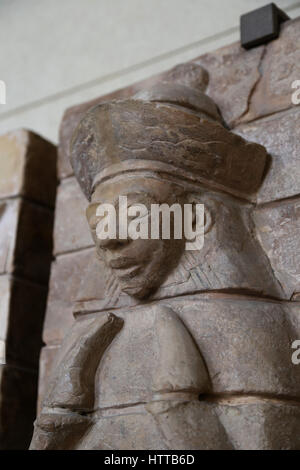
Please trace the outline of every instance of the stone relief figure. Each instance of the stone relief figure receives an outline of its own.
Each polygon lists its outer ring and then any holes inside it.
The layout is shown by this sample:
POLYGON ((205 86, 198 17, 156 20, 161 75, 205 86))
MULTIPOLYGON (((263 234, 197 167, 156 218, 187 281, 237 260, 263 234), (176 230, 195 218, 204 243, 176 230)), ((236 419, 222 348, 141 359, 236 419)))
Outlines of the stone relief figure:
POLYGON ((87 217, 96 247, 96 253, 84 277, 76 305, 74 326, 65 339, 55 366, 41 413, 36 422, 31 449, 271 449, 300 447, 300 413, 296 405, 299 400, 300 378, 290 359, 290 345, 299 330, 299 320, 293 303, 285 301, 284 287, 276 279, 269 262, 256 237, 252 216, 256 195, 265 173, 268 156, 263 146, 248 142, 228 130, 215 104, 205 93, 208 82, 207 72, 197 64, 183 64, 172 69, 161 82, 128 100, 103 103, 89 110, 80 123, 73 137, 71 159, 75 175, 89 202, 87 217), (185 251, 185 239, 176 239, 172 232, 170 239, 98 239, 96 231, 99 220, 96 207, 104 203, 116 204, 120 195, 127 196, 128 205, 142 203, 148 208, 153 204, 204 204, 204 245, 201 250, 185 251))

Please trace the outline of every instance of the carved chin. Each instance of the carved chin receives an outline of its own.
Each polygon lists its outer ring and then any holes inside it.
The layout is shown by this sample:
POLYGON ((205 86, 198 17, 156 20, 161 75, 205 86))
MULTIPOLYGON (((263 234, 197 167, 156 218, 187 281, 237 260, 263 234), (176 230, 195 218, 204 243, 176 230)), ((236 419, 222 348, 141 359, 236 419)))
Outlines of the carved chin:
MULTIPOLYGON (((159 260, 150 261, 149 264, 135 269, 131 268, 131 271, 125 273, 117 269, 112 269, 116 280, 122 292, 123 292, 130 296, 137 298, 142 299, 147 297, 159 288, 166 274, 161 265, 162 256, 159 260)), ((166 263, 163 267, 167 267, 166 263)))
POLYGON ((124 280, 117 279, 120 287, 122 291, 131 296, 137 298, 142 299, 147 297, 152 292, 157 288, 157 284, 151 280, 150 276, 138 276, 129 280, 124 281, 124 280))
POLYGON ((154 288, 147 283, 146 283, 139 285, 135 284, 135 286, 133 282, 129 284, 126 284, 120 283, 121 290, 127 294, 128 295, 141 299, 147 297, 153 289, 154 288))

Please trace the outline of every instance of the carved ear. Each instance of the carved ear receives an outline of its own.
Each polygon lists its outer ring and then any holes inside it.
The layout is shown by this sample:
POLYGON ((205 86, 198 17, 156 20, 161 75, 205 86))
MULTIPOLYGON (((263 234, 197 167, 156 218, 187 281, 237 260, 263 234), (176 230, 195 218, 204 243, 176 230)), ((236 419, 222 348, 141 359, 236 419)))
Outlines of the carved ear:
POLYGON ((96 211, 98 204, 99 203, 92 203, 88 205, 86 209, 86 216, 90 229, 94 243, 96 243, 97 239, 96 232, 96 223, 97 225, 96 211))

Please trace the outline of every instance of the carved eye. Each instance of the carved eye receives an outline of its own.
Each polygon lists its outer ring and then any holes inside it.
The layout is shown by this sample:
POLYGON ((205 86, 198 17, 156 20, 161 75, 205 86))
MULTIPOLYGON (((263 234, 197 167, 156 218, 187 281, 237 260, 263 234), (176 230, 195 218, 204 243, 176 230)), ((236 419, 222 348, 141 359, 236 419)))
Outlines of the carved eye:
POLYGON ((149 212, 147 208, 144 204, 140 203, 136 203, 129 206, 128 207, 128 221, 134 220, 137 219, 144 220, 149 217, 149 212))

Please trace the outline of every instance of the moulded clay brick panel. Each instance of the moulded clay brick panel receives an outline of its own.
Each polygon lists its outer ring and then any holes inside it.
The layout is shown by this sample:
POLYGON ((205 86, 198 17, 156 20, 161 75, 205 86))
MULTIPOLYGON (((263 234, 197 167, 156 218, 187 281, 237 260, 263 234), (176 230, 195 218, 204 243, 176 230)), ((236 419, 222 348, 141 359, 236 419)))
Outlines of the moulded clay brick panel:
POLYGON ((32 132, 21 129, 0 136, 0 198, 5 198, 20 195, 49 206, 54 206, 56 188, 56 146, 45 140, 32 132))
POLYGON ((85 216, 85 211, 87 206, 87 202, 75 178, 73 177, 62 181, 58 189, 56 204, 54 234, 54 254, 57 255, 61 253, 72 251, 90 246, 94 245, 93 244, 89 229, 85 216))
POLYGON ((291 297, 294 292, 300 292, 300 239, 299 235, 300 231, 300 198, 270 204, 265 207, 260 207, 255 211, 254 215, 258 236, 261 242, 262 246, 270 260, 273 269, 278 279, 289 291, 291 297))
POLYGON ((269 163, 267 169, 266 175, 257 196, 258 203, 263 203, 274 200, 286 198, 300 194, 300 176, 299 153, 300 129, 299 124, 300 112, 299 108, 294 107, 294 109, 248 124, 238 126, 234 131, 247 139, 259 143, 265 146, 270 155, 269 163))

